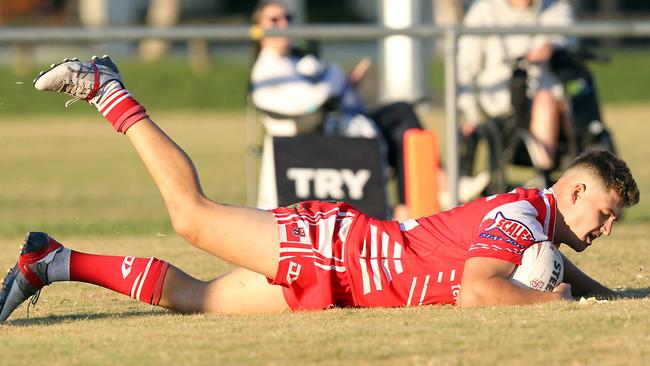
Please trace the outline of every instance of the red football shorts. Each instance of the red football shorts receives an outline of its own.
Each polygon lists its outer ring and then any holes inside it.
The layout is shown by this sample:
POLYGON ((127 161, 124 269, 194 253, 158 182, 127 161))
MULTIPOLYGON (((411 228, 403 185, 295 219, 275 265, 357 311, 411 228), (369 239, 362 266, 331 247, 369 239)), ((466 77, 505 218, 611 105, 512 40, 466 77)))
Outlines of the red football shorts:
POLYGON ((278 269, 275 279, 269 279, 269 283, 282 286, 285 299, 292 310, 314 310, 335 307, 354 306, 345 263, 345 243, 350 229, 359 212, 354 208, 342 202, 305 201, 293 205, 272 210, 278 226, 280 238, 280 252, 278 269))

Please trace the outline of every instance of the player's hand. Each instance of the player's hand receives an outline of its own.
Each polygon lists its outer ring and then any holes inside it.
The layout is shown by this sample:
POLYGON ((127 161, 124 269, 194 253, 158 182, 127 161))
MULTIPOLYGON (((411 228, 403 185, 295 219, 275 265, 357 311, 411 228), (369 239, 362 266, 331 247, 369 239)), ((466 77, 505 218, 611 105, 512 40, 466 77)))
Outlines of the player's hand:
POLYGON ((461 131, 463 138, 468 138, 476 129, 479 123, 478 121, 466 121, 461 127, 461 131))
POLYGON ((527 60, 532 63, 540 63, 548 61, 552 55, 553 51, 553 46, 549 43, 545 43, 544 45, 528 53, 527 60))
POLYGON ((352 71, 349 76, 349 82, 354 86, 358 85, 363 78, 366 74, 372 64, 371 59, 367 57, 363 57, 359 62, 352 71))
POLYGON ((564 300, 572 300, 573 298, 571 292, 571 285, 567 283, 560 283, 559 285, 555 287, 553 291, 554 293, 558 293, 561 295, 561 299, 564 300))

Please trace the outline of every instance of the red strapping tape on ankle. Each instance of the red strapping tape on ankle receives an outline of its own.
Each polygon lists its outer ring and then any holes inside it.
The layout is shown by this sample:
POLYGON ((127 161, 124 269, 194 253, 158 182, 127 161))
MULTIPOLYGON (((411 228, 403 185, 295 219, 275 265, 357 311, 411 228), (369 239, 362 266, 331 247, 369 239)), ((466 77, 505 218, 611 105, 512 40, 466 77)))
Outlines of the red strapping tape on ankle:
POLYGON ((156 306, 159 304, 160 299, 162 295, 162 291, 167 271, 169 267, 169 263, 165 262, 162 262, 156 278, 157 278, 154 286, 151 299, 149 303, 156 306))
POLYGON ((93 88, 91 92, 84 100, 88 101, 95 97, 96 93, 98 92, 100 85, 100 74, 97 66, 96 65, 94 60, 91 60, 90 62, 93 68, 94 76, 94 81, 93 88))
POLYGON ((44 285, 37 275, 33 272, 29 266, 30 265, 42 259, 50 253, 62 247, 62 245, 53 239, 48 238, 48 245, 43 249, 31 253, 25 254, 20 256, 18 260, 18 267, 21 272, 31 285, 39 289, 43 287, 44 285))

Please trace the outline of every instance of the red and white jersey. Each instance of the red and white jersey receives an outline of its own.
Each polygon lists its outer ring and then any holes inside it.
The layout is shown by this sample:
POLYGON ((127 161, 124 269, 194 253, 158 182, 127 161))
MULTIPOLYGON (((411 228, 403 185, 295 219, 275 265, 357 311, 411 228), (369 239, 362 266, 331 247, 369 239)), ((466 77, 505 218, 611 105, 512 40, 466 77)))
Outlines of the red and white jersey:
POLYGON ((430 304, 454 304, 459 292, 465 261, 472 257, 489 257, 503 259, 519 265, 524 250, 534 243, 553 239, 556 211, 556 202, 552 191, 519 188, 511 192, 483 198, 438 214, 401 223, 379 220, 360 214, 352 225, 345 250, 345 258, 354 306, 410 306, 430 304))

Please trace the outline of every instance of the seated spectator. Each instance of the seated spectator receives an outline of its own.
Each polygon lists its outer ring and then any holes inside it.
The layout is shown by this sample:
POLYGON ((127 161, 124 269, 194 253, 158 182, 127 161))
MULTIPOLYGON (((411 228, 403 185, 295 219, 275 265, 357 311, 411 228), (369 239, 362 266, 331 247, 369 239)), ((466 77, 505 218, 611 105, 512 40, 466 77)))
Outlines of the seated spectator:
MULTIPOLYGON (((394 216, 399 219, 409 218, 405 203, 403 149, 403 134, 409 128, 423 128, 411 105, 403 102, 390 103, 371 110, 367 109, 356 88, 370 66, 370 59, 362 59, 348 77, 339 65, 328 64, 311 55, 306 55, 292 45, 287 37, 264 37, 259 43, 259 51, 251 73, 251 90, 253 105, 270 115, 264 121, 266 132, 273 136, 288 136, 320 130, 326 135, 335 135, 353 137, 379 138, 385 143, 387 160, 395 172, 398 188, 398 201, 394 209, 394 216), (334 105, 337 113, 326 114, 327 108, 334 105)), ((278 1, 268 1, 262 3, 253 14, 253 22, 264 28, 285 28, 290 25, 291 17, 284 4, 278 1)), ((460 187, 464 192, 473 191, 466 197, 475 198, 487 184, 487 176, 481 176, 479 182, 464 180, 466 188, 460 187)))
MULTIPOLYGON (((459 106, 464 115, 463 135, 469 135, 482 118, 481 110, 490 118, 509 116, 513 112, 510 85, 515 61, 521 58, 529 64, 526 95, 532 99, 531 117, 529 123, 530 132, 537 142, 536 151, 531 151, 531 157, 535 166, 542 170, 550 170, 554 168, 554 160, 558 143, 561 119, 563 91, 561 85, 551 73, 548 63, 554 48, 567 46, 574 41, 564 36, 547 34, 533 35, 512 34, 512 35, 467 36, 460 38, 458 54, 459 106)), ((562 0, 477 0, 470 8, 464 20, 464 25, 468 27, 541 26, 566 26, 572 24, 574 20, 573 11, 569 4, 562 0)))

